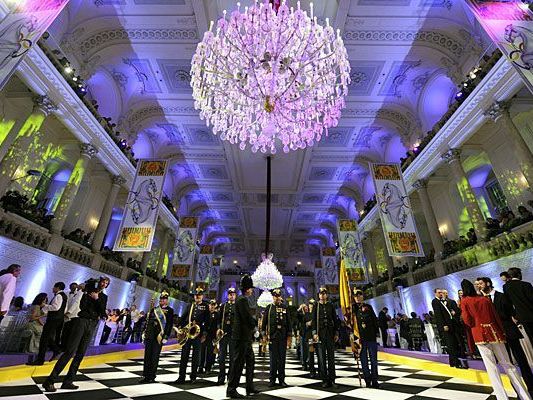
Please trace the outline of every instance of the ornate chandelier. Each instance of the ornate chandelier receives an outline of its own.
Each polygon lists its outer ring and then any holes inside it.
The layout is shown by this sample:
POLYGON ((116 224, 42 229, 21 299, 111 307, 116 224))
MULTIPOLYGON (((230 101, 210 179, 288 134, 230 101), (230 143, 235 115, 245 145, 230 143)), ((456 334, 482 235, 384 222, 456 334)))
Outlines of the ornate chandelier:
POLYGON ((324 133, 327 137, 329 127, 336 126, 345 105, 345 98, 350 80, 350 68, 346 50, 338 29, 336 35, 327 18, 325 27, 319 26, 311 4, 310 15, 301 9, 298 1, 296 10, 287 6, 283 0, 279 6, 254 0, 254 5, 241 11, 240 4, 227 20, 225 10, 213 33, 213 22, 198 47, 192 60, 191 79, 195 108, 200 110, 200 116, 208 126, 212 125, 213 132, 233 144, 239 143, 242 151, 249 143, 253 152, 258 151, 276 153, 276 145, 280 144, 285 152, 312 146, 324 133))
POLYGON ((259 265, 256 270, 252 275, 252 279, 254 283, 254 285, 264 291, 266 291, 281 287, 283 284, 283 278, 281 274, 272 260, 273 254, 271 253, 266 256, 262 253, 262 261, 259 265))
POLYGON ((273 297, 270 291, 266 290, 261 293, 257 300, 257 305, 262 308, 266 308, 267 306, 273 302, 273 297))

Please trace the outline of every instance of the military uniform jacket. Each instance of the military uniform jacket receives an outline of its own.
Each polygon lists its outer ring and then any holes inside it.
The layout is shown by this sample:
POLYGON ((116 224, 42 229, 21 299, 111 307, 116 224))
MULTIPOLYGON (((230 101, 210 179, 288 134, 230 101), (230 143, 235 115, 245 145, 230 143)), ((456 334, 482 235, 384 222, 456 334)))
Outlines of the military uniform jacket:
POLYGON ((214 313, 209 312, 209 317, 206 328, 206 332, 209 337, 213 338, 217 335, 216 334, 219 318, 218 312, 212 312, 214 313))
MULTIPOLYGON (((165 317, 161 322, 164 328, 163 333, 163 338, 168 338, 171 333, 173 325, 174 311, 171 307, 167 306, 165 307, 156 307, 161 309, 165 317)), ((154 309, 152 309, 149 313, 147 318, 146 331, 147 336, 152 335, 157 336, 161 331, 161 327, 156 317, 154 309)))
POLYGON ((198 305, 194 302, 188 306, 185 312, 181 317, 179 325, 180 327, 184 327, 193 321, 200 327, 201 333, 205 333, 207 328, 207 324, 209 320, 209 313, 208 306, 207 302, 203 302, 198 305))
POLYGON ((312 329, 313 335, 318 334, 320 338, 332 337, 338 334, 339 326, 339 320, 336 314, 335 309, 332 303, 328 301, 329 302, 324 303, 316 302, 313 311, 312 329))
POLYGON ((266 308, 262 323, 261 330, 265 332, 270 339, 278 338, 285 339, 289 336, 291 336, 291 319, 287 307, 281 304, 282 305, 269 304, 266 308))
POLYGON ((361 340, 367 342, 375 342, 379 331, 378 319, 371 305, 364 303, 359 304, 355 303, 353 306, 353 310, 356 316, 359 331, 359 335, 361 340))
POLYGON ((253 341, 253 336, 254 330, 257 324, 256 320, 253 316, 250 308, 248 300, 245 296, 241 296, 236 300, 235 309, 235 317, 233 325, 232 334, 232 339, 242 341, 253 341))
POLYGON ((219 313, 219 321, 218 328, 221 329, 230 336, 232 332, 234 319, 235 319, 235 303, 236 302, 232 303, 227 302, 223 304, 219 313))

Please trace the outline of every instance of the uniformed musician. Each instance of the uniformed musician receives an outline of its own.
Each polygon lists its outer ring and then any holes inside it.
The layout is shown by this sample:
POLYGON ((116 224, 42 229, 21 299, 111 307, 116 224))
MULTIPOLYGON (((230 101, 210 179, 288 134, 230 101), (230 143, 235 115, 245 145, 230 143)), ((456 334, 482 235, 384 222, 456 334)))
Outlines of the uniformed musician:
POLYGON ((361 367, 363 372, 363 376, 367 387, 379 388, 378 379, 378 362, 377 357, 378 347, 376 338, 379 333, 378 319, 371 305, 363 302, 363 292, 357 289, 354 294, 355 301, 354 310, 357 320, 359 332, 359 339, 361 347, 360 352, 361 367), (367 363, 370 358, 370 369, 367 363))
POLYGON ((268 305, 265 310, 265 314, 262 321, 261 329, 266 336, 269 342, 270 372, 270 380, 269 387, 276 387, 276 379, 279 380, 280 386, 285 387, 289 386, 285 382, 285 374, 286 352, 291 343, 291 330, 292 326, 287 307, 283 303, 281 289, 272 289, 273 303, 268 305))
POLYGON ((328 289, 322 286, 319 291, 319 300, 316 304, 313 313, 312 327, 313 335, 318 357, 318 364, 320 376, 323 382, 322 387, 326 388, 331 387, 336 388, 335 379, 335 354, 334 356, 335 343, 338 339, 339 321, 332 303, 328 301, 328 289))
POLYGON ((311 298, 308 303, 308 310, 305 314, 304 319, 306 327, 305 336, 306 337, 301 340, 305 340, 305 344, 308 348, 307 367, 310 373, 310 378, 316 378, 315 359, 315 346, 313 339, 312 323, 313 317, 313 312, 315 304, 315 299, 311 298))
POLYGON ((213 342, 216 336, 218 321, 218 305, 216 299, 211 299, 208 306, 209 312, 209 316, 207 321, 205 330, 206 334, 206 338, 201 347, 201 359, 199 367, 198 374, 204 374, 204 368, 206 373, 210 372, 214 362, 215 356, 214 351, 214 347, 213 342))
POLYGON ((231 355, 233 352, 233 348, 231 339, 232 333, 232 327, 235 315, 235 311, 236 289, 232 287, 227 290, 227 302, 222 305, 219 314, 219 319, 217 335, 223 337, 219 342, 219 364, 218 385, 222 385, 225 383, 226 375, 226 359, 229 359, 230 369, 231 367, 231 355))
POLYGON ((138 383, 154 383, 155 381, 160 355, 162 347, 167 340, 171 333, 173 325, 174 311, 168 304, 169 292, 163 291, 160 296, 158 306, 152 308, 148 314, 144 337, 145 350, 144 354, 143 377, 138 383))
POLYGON ((186 371, 191 349, 192 347, 192 363, 190 375, 191 383, 195 383, 197 377, 200 360, 201 344, 206 338, 205 330, 209 315, 207 303, 203 301, 204 291, 200 286, 191 293, 194 297, 194 302, 190 304, 180 319, 180 328, 197 324, 200 330, 200 334, 195 339, 188 339, 182 348, 180 363, 179 376, 175 383, 180 384, 185 383, 186 371))

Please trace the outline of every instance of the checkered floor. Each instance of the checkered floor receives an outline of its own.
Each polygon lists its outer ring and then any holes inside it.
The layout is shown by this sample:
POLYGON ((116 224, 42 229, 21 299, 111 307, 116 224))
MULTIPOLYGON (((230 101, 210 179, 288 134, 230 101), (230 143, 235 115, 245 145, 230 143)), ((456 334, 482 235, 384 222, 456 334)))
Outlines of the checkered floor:
MULTIPOLYGON (((308 372, 304 371, 296 358, 296 353, 292 349, 287 356, 286 371, 288 388, 268 388, 268 357, 262 358, 256 357, 256 386, 262 393, 253 398, 260 400, 276 399, 299 400, 323 399, 340 400, 354 400, 358 399, 375 400, 381 399, 392 400, 428 400, 432 399, 495 400, 491 387, 479 385, 427 371, 423 371, 387 362, 379 362, 379 371, 381 386, 379 390, 360 387, 357 377, 357 370, 351 354, 339 352, 336 357, 337 389, 323 389, 320 381, 310 378, 308 372)), ((132 399, 221 400, 225 398, 226 386, 216 386, 216 370, 204 376, 194 384, 177 385, 173 383, 177 378, 180 357, 178 351, 162 353, 157 383, 144 385, 137 384, 142 372, 142 359, 124 360, 80 370, 75 383, 81 387, 75 391, 62 390, 49 394, 43 394, 41 384, 46 377, 38 376, 24 380, 0 384, 0 400, 4 398, 26 400, 81 400, 132 399)), ((245 395, 244 385, 238 391, 245 395)))

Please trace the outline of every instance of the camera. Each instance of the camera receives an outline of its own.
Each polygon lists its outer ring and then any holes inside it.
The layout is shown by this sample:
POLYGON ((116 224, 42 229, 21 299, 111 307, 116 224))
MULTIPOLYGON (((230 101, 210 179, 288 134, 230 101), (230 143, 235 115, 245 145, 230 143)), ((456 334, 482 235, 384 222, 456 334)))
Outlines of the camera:
POLYGON ((89 294, 90 293, 98 292, 100 291, 99 284, 99 279, 93 278, 89 278, 85 283, 85 292, 89 294))

